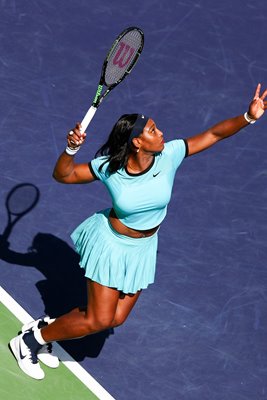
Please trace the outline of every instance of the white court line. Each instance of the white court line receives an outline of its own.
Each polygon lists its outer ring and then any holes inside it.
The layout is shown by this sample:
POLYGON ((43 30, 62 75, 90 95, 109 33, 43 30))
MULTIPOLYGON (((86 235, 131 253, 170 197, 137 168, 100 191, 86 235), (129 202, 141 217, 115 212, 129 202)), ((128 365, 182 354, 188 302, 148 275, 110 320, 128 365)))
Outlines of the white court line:
MULTIPOLYGON (((68 354, 57 342, 53 343, 53 348, 55 349, 55 353, 66 367, 92 392, 101 400, 115 400, 86 370, 68 354)), ((7 309, 23 324, 30 323, 33 319, 7 292, 0 286, 0 300, 7 309)))

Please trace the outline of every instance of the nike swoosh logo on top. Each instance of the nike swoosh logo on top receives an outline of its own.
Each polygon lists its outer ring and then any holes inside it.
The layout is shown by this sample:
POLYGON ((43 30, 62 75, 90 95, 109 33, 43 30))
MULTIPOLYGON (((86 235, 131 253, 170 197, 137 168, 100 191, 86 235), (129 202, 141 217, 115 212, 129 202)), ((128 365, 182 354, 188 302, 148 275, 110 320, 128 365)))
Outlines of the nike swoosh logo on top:
POLYGON ((157 172, 159 173, 153 174, 153 177, 155 177, 162 171, 157 172))
POLYGON ((20 359, 23 360, 26 356, 27 355, 23 355, 21 351, 21 347, 19 347, 19 351, 20 359))

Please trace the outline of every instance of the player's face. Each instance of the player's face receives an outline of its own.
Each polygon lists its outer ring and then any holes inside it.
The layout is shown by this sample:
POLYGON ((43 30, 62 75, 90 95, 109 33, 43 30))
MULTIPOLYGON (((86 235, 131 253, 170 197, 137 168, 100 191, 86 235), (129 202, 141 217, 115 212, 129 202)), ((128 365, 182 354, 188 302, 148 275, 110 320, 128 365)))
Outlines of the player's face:
POLYGON ((145 151, 158 152, 162 151, 164 147, 164 141, 163 134, 157 127, 155 123, 152 119, 149 119, 147 123, 144 128, 143 132, 140 134, 138 138, 140 141, 141 148, 145 151))

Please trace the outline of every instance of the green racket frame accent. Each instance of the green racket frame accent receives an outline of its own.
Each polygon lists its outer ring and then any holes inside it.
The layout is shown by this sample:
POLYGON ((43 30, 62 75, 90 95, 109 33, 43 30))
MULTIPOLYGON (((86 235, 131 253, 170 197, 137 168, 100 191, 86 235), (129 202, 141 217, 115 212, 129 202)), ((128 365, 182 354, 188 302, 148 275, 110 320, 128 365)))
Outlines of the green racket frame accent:
POLYGON ((92 106, 96 106, 95 107, 99 105, 99 101, 103 87, 103 84, 99 84, 98 87, 98 89, 97 89, 95 97, 92 104, 94 105, 92 106))

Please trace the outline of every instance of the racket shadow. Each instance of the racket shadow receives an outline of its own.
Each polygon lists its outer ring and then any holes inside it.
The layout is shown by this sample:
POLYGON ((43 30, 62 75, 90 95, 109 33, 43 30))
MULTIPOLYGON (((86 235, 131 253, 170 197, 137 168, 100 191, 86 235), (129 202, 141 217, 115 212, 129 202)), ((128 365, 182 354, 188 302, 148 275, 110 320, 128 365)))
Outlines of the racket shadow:
POLYGON ((8 239, 15 225, 27 214, 32 211, 37 204, 39 200, 40 194, 39 190, 34 184, 28 183, 22 183, 15 186, 11 189, 7 195, 5 202, 6 209, 7 213, 7 224, 1 236, 0 241, 0 246, 4 246, 8 243, 8 239))
MULTIPOLYGON (((79 266, 79 255, 66 242, 55 236, 49 233, 39 233, 34 237, 30 246, 25 253, 20 253, 13 250, 7 239, 12 230, 7 224, 3 235, 0 235, 0 259, 10 264, 14 264, 19 266, 37 268, 45 278, 35 284, 39 292, 44 305, 44 313, 54 317, 64 314, 77 306, 82 306, 87 303, 86 292, 86 282, 83 271, 79 266)), ((96 358, 100 353, 104 345, 105 341, 115 331, 111 330, 89 336, 81 339, 61 342, 62 347, 77 361, 82 361, 85 357, 96 358)), ((8 195, 10 199, 11 191, 8 195)))

